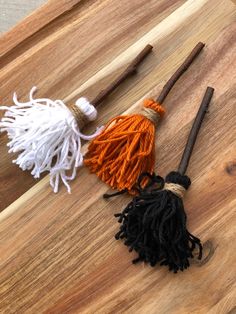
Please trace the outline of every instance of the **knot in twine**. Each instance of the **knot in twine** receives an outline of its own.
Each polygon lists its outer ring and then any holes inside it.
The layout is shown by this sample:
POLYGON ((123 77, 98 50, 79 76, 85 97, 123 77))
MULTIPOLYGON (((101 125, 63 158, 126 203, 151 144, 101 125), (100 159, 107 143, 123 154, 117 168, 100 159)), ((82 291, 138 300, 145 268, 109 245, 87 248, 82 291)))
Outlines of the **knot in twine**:
POLYGON ((79 128, 82 129, 89 121, 93 121, 96 120, 97 116, 97 111, 95 107, 91 104, 89 102, 86 98, 82 97, 78 99, 75 104, 68 104, 67 106, 70 111, 73 115, 76 120, 77 123, 79 128))
POLYGON ((177 196, 182 199, 183 199, 184 195, 186 191, 186 190, 182 185, 174 183, 165 183, 163 190, 167 190, 170 191, 177 196))
POLYGON ((157 126, 160 120, 164 115, 165 114, 165 110, 162 105, 156 102, 152 99, 145 99, 144 102, 143 107, 141 111, 141 114, 153 122, 155 126, 157 126))

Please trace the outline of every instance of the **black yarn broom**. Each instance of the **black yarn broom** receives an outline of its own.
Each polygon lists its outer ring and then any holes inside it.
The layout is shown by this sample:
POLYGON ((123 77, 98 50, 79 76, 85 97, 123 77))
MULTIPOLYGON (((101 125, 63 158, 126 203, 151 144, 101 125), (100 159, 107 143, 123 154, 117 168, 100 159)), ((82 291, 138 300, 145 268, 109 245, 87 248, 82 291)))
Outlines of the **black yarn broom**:
POLYGON ((173 171, 168 174, 165 179, 159 176, 153 175, 146 173, 142 174, 139 179, 138 186, 139 195, 134 198, 121 213, 115 215, 121 224, 119 232, 115 236, 116 239, 125 239, 125 245, 129 246, 129 251, 135 250, 139 255, 132 263, 142 262, 142 261, 154 266, 158 263, 168 266, 170 271, 177 273, 179 269, 182 271, 190 266, 189 259, 193 257, 193 250, 198 247, 198 259, 202 259, 202 245, 200 240, 189 232, 186 225, 187 219, 182 199, 185 191, 191 186, 191 179, 185 174, 197 136, 214 91, 212 87, 207 87, 206 91, 192 127, 177 171, 173 171), (149 184, 143 189, 140 183, 146 175, 149 179, 149 184))

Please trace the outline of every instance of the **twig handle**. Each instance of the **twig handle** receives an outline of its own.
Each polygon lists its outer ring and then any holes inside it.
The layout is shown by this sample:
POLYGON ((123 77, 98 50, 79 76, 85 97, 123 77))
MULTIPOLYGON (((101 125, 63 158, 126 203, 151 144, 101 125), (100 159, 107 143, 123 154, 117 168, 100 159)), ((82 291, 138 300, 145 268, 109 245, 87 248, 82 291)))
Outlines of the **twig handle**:
POLYGON ((108 86, 97 95, 91 102, 95 107, 97 106, 111 93, 127 78, 132 75, 136 73, 138 65, 145 59, 148 54, 152 51, 153 48, 149 43, 135 58, 123 72, 108 86))
POLYGON ((199 42, 194 48, 189 55, 181 65, 171 77, 164 86, 158 98, 157 97, 157 102, 160 104, 162 104, 165 99, 174 85, 177 81, 184 73, 189 67, 197 57, 203 48, 204 48, 205 44, 201 42, 199 42))
POLYGON ((214 89, 211 87, 207 87, 207 88, 195 119, 188 137, 187 143, 184 150, 178 169, 178 172, 183 175, 184 175, 188 166, 189 162, 197 137, 198 134, 209 105, 214 92, 214 89))

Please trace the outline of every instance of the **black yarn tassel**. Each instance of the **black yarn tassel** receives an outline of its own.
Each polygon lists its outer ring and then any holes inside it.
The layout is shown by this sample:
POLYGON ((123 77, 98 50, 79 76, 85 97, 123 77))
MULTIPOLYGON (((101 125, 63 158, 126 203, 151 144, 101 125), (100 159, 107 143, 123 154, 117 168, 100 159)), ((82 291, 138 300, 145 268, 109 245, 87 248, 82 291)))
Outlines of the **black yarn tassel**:
POLYGON ((124 244, 128 246, 130 251, 134 250, 138 253, 138 257, 132 263, 143 262, 149 263, 152 267, 158 264, 168 266, 170 271, 177 272, 180 270, 182 271, 190 266, 189 259, 193 257, 193 252, 197 246, 199 250, 198 258, 202 259, 202 246, 200 240, 187 231, 186 222, 186 215, 182 199, 170 191, 163 189, 165 183, 175 183, 181 185, 187 190, 191 184, 190 178, 186 175, 182 175, 178 172, 172 172, 167 175, 165 181, 162 177, 148 175, 150 182, 143 190, 139 184, 139 195, 135 197, 127 206, 122 213, 115 215, 121 224, 120 229, 115 238, 125 240, 124 244))

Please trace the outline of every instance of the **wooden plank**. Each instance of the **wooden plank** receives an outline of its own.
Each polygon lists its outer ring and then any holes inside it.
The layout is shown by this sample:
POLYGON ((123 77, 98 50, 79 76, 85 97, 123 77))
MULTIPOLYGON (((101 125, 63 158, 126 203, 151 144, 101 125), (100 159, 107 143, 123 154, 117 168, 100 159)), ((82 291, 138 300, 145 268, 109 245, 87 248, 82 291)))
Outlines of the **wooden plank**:
MULTIPOLYGON (((110 201, 104 201, 101 197, 109 188, 85 169, 80 170, 76 181, 72 183, 73 195, 67 195, 64 188, 56 195, 50 191, 47 176, 7 208, 0 215, 0 312, 7 313, 190 313, 233 313, 235 294, 233 284, 235 280, 235 251, 232 244, 235 238, 234 217, 236 179, 235 141, 236 129, 235 123, 236 105, 235 81, 236 25, 232 2, 210 1, 188 1, 169 15, 144 30, 133 42, 129 41, 122 51, 117 48, 115 55, 120 57, 111 62, 111 56, 100 62, 93 75, 88 68, 83 72, 86 78, 77 84, 71 79, 72 88, 66 84, 70 71, 61 79, 49 88, 51 94, 57 95, 57 90, 64 85, 65 89, 58 92, 63 98, 74 99, 76 93, 86 92, 92 97, 98 87, 109 81, 143 44, 151 40, 156 52, 145 63, 138 78, 130 82, 111 97, 113 108, 101 107, 99 123, 119 112, 135 112, 144 95, 157 95, 163 83, 183 59, 194 44, 200 40, 208 42, 204 52, 176 86, 166 101, 167 115, 158 131, 157 142, 158 171, 162 176, 177 166, 190 127, 207 84, 215 87, 215 95, 195 148, 188 173, 192 180, 192 187, 186 196, 185 203, 189 219, 189 227, 191 231, 201 237, 205 245, 203 261, 192 265, 188 271, 175 275, 162 268, 142 265, 133 266, 130 261, 135 254, 130 254, 122 243, 114 240, 113 236, 119 226, 112 215, 121 209, 129 200, 129 196, 122 196, 110 201), (126 50, 126 55, 120 52, 126 50)), ((19 79, 10 77, 10 67, 5 74, 12 85, 19 79)), ((18 68, 25 59, 21 56, 13 67, 18 68)), ((34 68, 29 61, 29 70, 34 68)), ((55 47, 52 40, 48 45, 55 47)), ((42 89, 49 89, 42 83, 42 89)), ((88 131, 95 127, 91 125, 88 131)))

